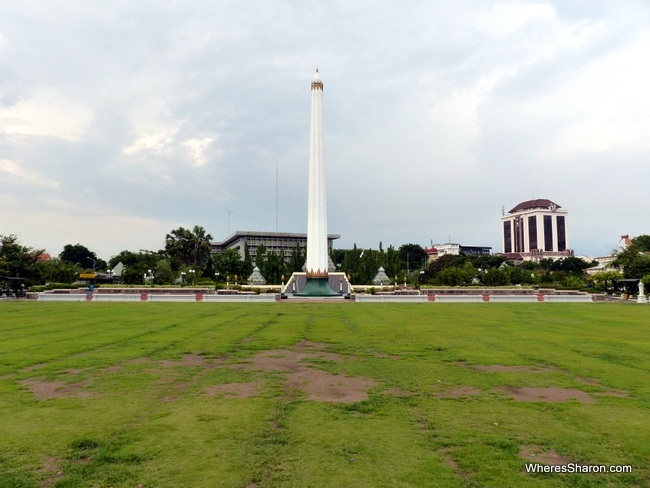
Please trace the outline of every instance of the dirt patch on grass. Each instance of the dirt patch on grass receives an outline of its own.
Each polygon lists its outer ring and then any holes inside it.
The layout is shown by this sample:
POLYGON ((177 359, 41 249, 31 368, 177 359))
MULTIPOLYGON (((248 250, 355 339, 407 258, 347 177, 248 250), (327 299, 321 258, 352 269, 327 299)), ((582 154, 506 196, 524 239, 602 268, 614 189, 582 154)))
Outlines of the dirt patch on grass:
POLYGON ((54 486, 57 482, 65 476, 60 466, 60 459, 53 457, 47 457, 44 461, 42 466, 37 471, 38 474, 43 477, 38 486, 42 488, 46 488, 54 486))
POLYGON ((460 386, 454 388, 450 390, 440 391, 435 394, 436 398, 443 399, 449 399, 462 398, 472 396, 482 395, 483 391, 474 387, 468 386, 460 386))
POLYGON ((348 377, 341 375, 335 375, 321 370, 305 367, 298 371, 291 372, 287 376, 286 388, 290 393, 295 390, 302 390, 310 400, 325 402, 344 403, 351 403, 363 401, 368 399, 367 390, 376 384, 375 382, 369 379, 361 377, 348 377))
POLYGON ((567 465, 573 462, 570 458, 560 455, 553 450, 544 448, 537 445, 528 445, 526 446, 521 446, 519 452, 519 456, 523 459, 530 462, 537 462, 549 465, 567 465))
POLYGON ((254 396, 258 393, 260 385, 256 382, 251 382, 247 383, 232 383, 228 384, 212 385, 204 387, 203 390, 206 396, 211 397, 236 398, 248 398, 254 396))
POLYGON ((279 349, 263 351, 255 355, 244 363, 233 365, 233 369, 240 370, 267 371, 285 372, 287 373, 300 371, 309 365, 303 360, 321 360, 337 362, 342 362, 344 358, 340 355, 322 351, 306 352, 294 350, 289 350, 279 349))
POLYGON ((264 372, 277 372, 286 374, 285 392, 290 395, 294 395, 298 392, 303 392, 310 400, 340 403, 350 403, 362 401, 368 398, 367 390, 376 384, 372 380, 361 377, 348 377, 344 375, 337 375, 318 369, 314 361, 343 362, 346 358, 341 355, 323 351, 327 344, 300 341, 293 349, 280 349, 263 351, 249 358, 246 362, 230 366, 234 370, 241 370, 264 372))
POLYGON ((532 402, 549 402, 553 403, 573 400, 582 403, 591 403, 595 401, 589 394, 580 390, 555 387, 538 388, 526 387, 519 388, 511 387, 503 387, 499 389, 505 392, 517 401, 532 402))
POLYGON ((39 400, 43 400, 57 398, 74 397, 81 398, 93 396, 95 393, 83 390, 91 385, 92 380, 86 380, 82 382, 74 383, 67 383, 63 381, 49 381, 34 379, 26 380, 20 382, 21 385, 28 387, 30 391, 34 394, 35 398, 39 400))

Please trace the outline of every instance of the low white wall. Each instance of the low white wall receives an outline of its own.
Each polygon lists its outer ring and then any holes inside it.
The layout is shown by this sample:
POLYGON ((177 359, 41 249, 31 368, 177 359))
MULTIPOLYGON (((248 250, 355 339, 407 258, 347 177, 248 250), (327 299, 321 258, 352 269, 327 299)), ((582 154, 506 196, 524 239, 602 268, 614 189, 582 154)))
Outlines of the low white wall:
POLYGON ((544 302, 592 302, 593 300, 592 295, 544 295, 544 302))
POLYGON ((191 295, 171 294, 149 294, 146 301, 157 302, 196 302, 196 295, 192 294, 191 295))
POLYGON ((355 295, 355 301, 358 302, 423 302, 428 302, 428 297, 425 295, 355 295))
POLYGON ((94 294, 92 300, 93 301, 140 301, 141 299, 140 294, 94 294))
POLYGON ((435 302, 449 303, 462 302, 483 303, 483 295, 435 295, 435 302))
POLYGON ((43 293, 39 293, 37 297, 37 301, 67 301, 65 302, 74 301, 86 301, 87 299, 85 294, 73 294, 43 293))
POLYGON ((276 298, 274 294, 260 294, 258 295, 203 295, 203 302, 275 302, 276 298))
POLYGON ((490 302, 537 302, 538 300, 537 295, 492 295, 488 298, 490 302))

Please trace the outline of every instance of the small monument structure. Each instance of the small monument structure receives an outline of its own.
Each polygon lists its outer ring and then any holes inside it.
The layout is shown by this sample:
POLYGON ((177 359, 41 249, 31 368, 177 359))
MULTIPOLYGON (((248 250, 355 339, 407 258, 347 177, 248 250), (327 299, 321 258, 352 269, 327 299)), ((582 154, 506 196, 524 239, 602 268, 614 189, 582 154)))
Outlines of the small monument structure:
POLYGON ((250 276, 249 276, 247 281, 248 281, 250 285, 252 285, 261 286, 266 285, 266 280, 257 266, 255 266, 250 276))
POLYGON ((638 303, 647 303, 647 299, 645 295, 644 284, 642 280, 640 280, 638 286, 637 304, 638 303))

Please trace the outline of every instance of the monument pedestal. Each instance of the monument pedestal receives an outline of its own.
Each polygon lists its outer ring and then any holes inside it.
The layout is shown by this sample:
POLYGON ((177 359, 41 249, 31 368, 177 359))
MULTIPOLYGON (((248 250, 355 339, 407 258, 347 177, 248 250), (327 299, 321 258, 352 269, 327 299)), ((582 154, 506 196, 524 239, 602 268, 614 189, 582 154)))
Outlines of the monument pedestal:
POLYGON ((327 276, 323 277, 308 277, 305 286, 297 293, 294 295, 302 297, 317 297, 342 296, 332 289, 329 284, 329 279, 327 276))

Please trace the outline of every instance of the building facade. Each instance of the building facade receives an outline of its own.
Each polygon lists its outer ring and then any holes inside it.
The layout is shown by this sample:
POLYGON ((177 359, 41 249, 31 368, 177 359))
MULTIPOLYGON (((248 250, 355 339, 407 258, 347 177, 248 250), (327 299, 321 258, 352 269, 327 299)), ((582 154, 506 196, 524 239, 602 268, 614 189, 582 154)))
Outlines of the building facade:
MULTIPOLYGON (((242 259, 244 258, 246 246, 248 247, 251 258, 255 263, 258 246, 262 245, 266 248, 267 252, 278 254, 283 250, 285 262, 290 262, 294 250, 297 244, 301 248, 304 255, 307 244, 307 234, 299 233, 267 232, 243 231, 237 231, 221 242, 211 242, 212 250, 212 254, 222 254, 228 249, 234 249, 238 251, 242 259)), ((341 237, 337 234, 328 234, 328 249, 330 253, 333 246, 333 241, 341 237)))
POLYGON ((492 248, 488 246, 468 246, 455 243, 444 243, 442 244, 435 244, 429 248, 424 248, 424 250, 427 254, 429 262, 435 261, 439 257, 447 255, 460 255, 462 254, 472 256, 491 256, 492 248))
POLYGON ((573 251, 569 247, 568 228, 567 224, 568 212, 552 201, 545 199, 536 199, 523 202, 516 206, 501 218, 503 253, 510 258, 536 261, 543 258, 557 258, 573 256, 573 251))

